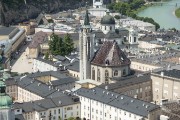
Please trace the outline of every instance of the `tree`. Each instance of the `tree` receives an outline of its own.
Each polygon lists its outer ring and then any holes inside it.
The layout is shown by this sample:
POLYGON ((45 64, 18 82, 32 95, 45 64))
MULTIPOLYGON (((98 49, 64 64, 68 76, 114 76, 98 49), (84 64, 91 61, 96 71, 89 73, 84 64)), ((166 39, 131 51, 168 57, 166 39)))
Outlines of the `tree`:
POLYGON ((65 38, 64 36, 64 42, 65 54, 67 55, 71 53, 74 49, 74 45, 73 40, 72 40, 70 35, 69 34, 66 34, 65 38))
POLYGON ((73 117, 69 117, 71 118, 68 118, 68 120, 75 120, 77 119, 73 117))
POLYGON ((49 52, 46 52, 45 57, 46 60, 50 59, 49 58, 49 52))
POLYGON ((64 38, 64 40, 60 37, 57 35, 53 33, 50 37, 49 45, 49 49, 52 55, 63 55, 61 56, 69 55, 74 49, 74 44, 72 39, 71 39, 69 34, 66 34, 64 38))
POLYGON ((120 16, 119 15, 115 15, 114 18, 116 19, 120 19, 120 16))

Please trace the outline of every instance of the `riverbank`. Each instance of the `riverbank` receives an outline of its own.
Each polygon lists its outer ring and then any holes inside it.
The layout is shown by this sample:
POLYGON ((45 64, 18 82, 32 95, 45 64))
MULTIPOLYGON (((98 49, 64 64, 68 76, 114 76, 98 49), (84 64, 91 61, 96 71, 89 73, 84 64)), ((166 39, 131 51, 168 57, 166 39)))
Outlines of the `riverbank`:
POLYGON ((175 16, 178 18, 180 18, 180 8, 179 8, 175 10, 175 16))

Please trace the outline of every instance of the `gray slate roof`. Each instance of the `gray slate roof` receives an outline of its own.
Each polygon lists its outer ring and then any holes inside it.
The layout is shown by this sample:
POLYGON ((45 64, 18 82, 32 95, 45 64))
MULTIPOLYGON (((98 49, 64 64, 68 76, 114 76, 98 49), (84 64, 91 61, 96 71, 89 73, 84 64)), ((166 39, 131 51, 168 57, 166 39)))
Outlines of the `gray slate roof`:
POLYGON ((19 77, 19 76, 14 78, 14 79, 11 78, 5 81, 5 82, 7 86, 16 85, 22 88, 32 92, 44 98, 46 98, 50 96, 58 96, 62 95, 61 89, 55 89, 56 86, 66 84, 70 83, 74 83, 76 79, 66 75, 66 73, 53 71, 48 71, 46 72, 39 72, 32 74, 26 75, 28 76, 19 77), (58 79, 51 85, 51 86, 46 83, 46 84, 38 80, 36 80, 36 77, 40 77, 41 76, 52 76, 58 79), (56 84, 57 82, 57 85, 56 84))
POLYGON ((64 96, 62 96, 54 98, 49 98, 35 101, 29 102, 19 103, 15 103, 13 106, 14 109, 18 109, 22 108, 23 112, 26 113, 30 112, 37 111, 39 112, 44 111, 51 108, 60 107, 74 104, 79 103, 79 99, 78 97, 66 95, 64 93, 64 96))
POLYGON ((170 77, 178 79, 180 79, 180 70, 174 69, 170 70, 165 70, 159 71, 155 73, 152 73, 156 75, 161 75, 161 71, 162 73, 163 71, 164 77, 170 77))
POLYGON ((68 66, 67 65, 67 69, 79 72, 80 70, 79 65, 79 61, 76 61, 72 63, 68 66))
POLYGON ((17 28, 15 27, 0 27, 0 35, 8 35, 15 29, 17 28))
POLYGON ((159 106, 154 104, 139 100, 122 94, 118 94, 114 92, 111 92, 107 90, 101 88, 95 87, 97 88, 89 89, 81 88, 76 91, 79 96, 87 97, 87 98, 104 103, 108 105, 113 106, 120 109, 124 110, 128 112, 134 113, 134 114, 142 116, 147 117, 148 114, 151 110, 159 108, 159 106))
POLYGON ((123 80, 120 78, 115 77, 111 79, 118 81, 116 83, 108 84, 109 85, 105 84, 98 86, 101 88, 105 88, 106 85, 108 88, 108 90, 114 90, 120 88, 127 87, 128 86, 137 84, 145 82, 151 81, 151 79, 150 74, 144 74, 146 75, 139 76, 139 77, 134 75, 130 77, 125 77, 123 80))

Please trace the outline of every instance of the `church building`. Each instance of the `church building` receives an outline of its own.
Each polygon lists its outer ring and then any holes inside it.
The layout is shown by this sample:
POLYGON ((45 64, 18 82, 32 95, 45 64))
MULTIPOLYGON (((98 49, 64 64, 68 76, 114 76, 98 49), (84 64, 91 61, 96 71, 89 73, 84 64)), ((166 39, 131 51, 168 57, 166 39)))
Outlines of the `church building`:
POLYGON ((105 37, 102 42, 102 44, 98 50, 96 52, 95 49, 96 35, 98 35, 98 33, 95 34, 92 30, 89 21, 88 11, 86 11, 86 13, 84 23, 79 36, 80 60, 80 80, 84 80, 89 79, 97 81, 97 82, 109 84, 111 82, 109 78, 114 77, 119 77, 126 76, 130 74, 130 65, 131 63, 124 53, 120 48, 118 44, 119 40, 122 43, 119 36, 118 35, 115 31, 115 22, 113 17, 108 14, 104 16, 101 20, 101 24, 102 24, 101 28, 102 32, 104 32, 105 37))
POLYGON ((11 110, 12 100, 9 95, 6 94, 6 86, 4 82, 5 81, 0 80, 0 120, 14 120, 15 119, 14 116, 14 112, 11 110))
POLYGON ((109 9, 108 10, 104 4, 103 5, 103 0, 93 0, 93 8, 92 8, 88 10, 91 15, 101 18, 102 17, 107 13, 105 12, 110 10, 109 9))

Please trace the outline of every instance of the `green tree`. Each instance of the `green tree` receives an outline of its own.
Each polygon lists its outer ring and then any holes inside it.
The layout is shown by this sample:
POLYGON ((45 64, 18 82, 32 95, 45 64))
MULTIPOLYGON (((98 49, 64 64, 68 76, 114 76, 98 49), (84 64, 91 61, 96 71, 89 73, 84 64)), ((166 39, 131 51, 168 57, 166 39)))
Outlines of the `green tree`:
POLYGON ((69 34, 66 34, 64 38, 65 39, 63 39, 57 35, 53 33, 50 37, 49 45, 49 49, 52 55, 63 55, 61 56, 69 55, 74 49, 74 45, 73 41, 70 36, 69 34))
POLYGON ((64 36, 64 41, 65 55, 66 55, 70 54, 74 49, 74 45, 73 40, 72 40, 70 35, 69 34, 66 34, 65 38, 64 36))
POLYGON ((116 19, 120 19, 120 16, 119 15, 115 15, 114 18, 116 19))
POLYGON ((71 117, 66 120, 76 120, 76 118, 72 117, 71 117))
POLYGON ((49 58, 49 52, 46 52, 45 57, 46 60, 50 59, 49 58))

